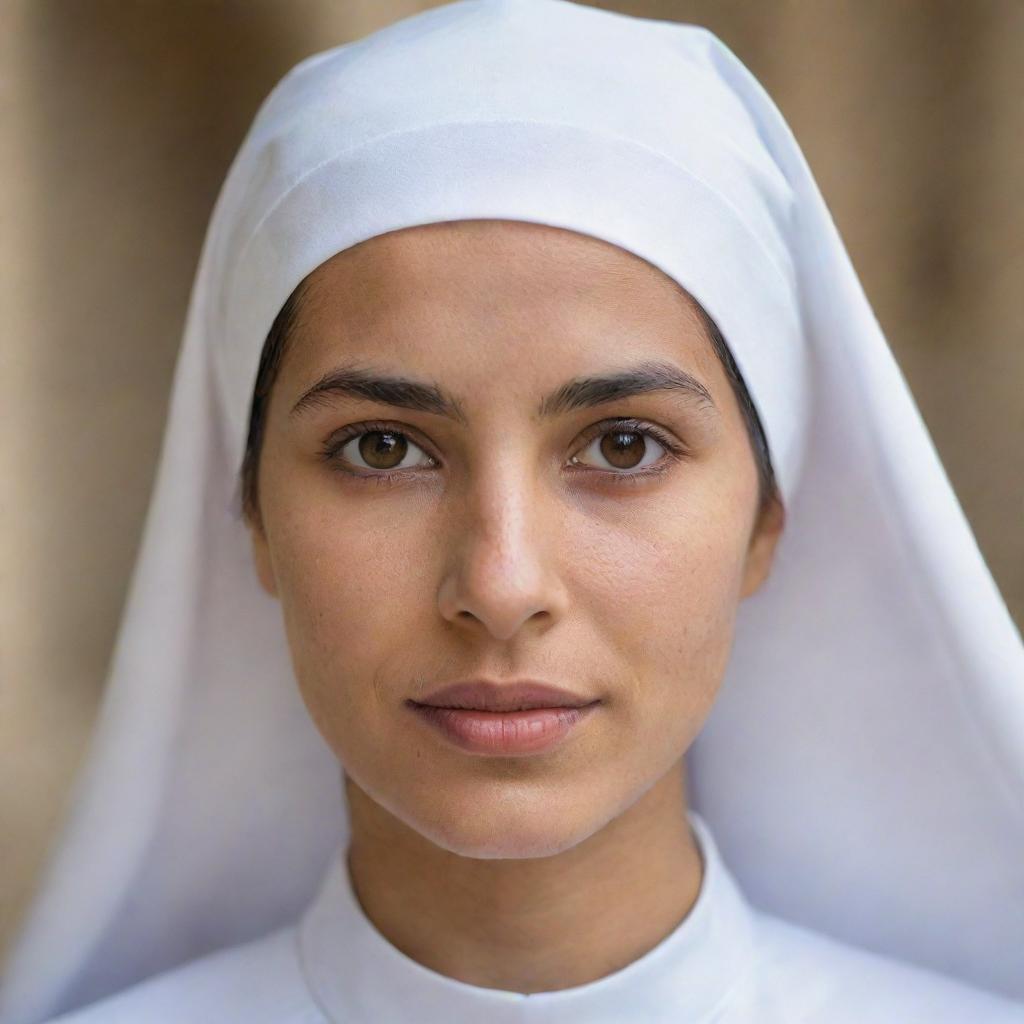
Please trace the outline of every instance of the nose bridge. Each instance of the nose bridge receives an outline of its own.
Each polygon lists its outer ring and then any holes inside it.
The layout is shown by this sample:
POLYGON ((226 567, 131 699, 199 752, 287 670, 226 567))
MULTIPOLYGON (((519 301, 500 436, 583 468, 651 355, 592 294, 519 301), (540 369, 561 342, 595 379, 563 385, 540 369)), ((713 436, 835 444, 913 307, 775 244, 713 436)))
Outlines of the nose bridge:
POLYGON ((532 460, 526 452, 507 449, 491 450, 490 457, 469 472, 461 499, 461 514, 455 517, 456 544, 440 594, 442 613, 454 621, 477 620, 497 638, 507 639, 534 616, 550 621, 561 613, 564 603, 557 568, 552 562, 554 534, 544 520, 549 506, 532 460))

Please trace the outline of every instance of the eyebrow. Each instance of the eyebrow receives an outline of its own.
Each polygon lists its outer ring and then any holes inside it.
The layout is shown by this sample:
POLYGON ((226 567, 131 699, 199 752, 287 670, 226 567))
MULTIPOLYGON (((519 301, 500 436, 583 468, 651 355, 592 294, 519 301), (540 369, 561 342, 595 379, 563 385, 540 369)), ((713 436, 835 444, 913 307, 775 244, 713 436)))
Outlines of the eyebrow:
MULTIPOLYGON (((578 377, 567 382, 543 399, 538 407, 537 417, 548 418, 574 410, 607 404, 626 397, 665 391, 673 391, 712 410, 717 408, 707 387, 695 377, 672 363, 656 361, 644 361, 634 366, 606 374, 578 377)), ((289 415, 294 416, 331 403, 336 397, 356 398, 447 417, 465 425, 468 421, 461 403, 439 386, 405 377, 380 373, 352 365, 338 367, 326 373, 298 398, 289 415)))

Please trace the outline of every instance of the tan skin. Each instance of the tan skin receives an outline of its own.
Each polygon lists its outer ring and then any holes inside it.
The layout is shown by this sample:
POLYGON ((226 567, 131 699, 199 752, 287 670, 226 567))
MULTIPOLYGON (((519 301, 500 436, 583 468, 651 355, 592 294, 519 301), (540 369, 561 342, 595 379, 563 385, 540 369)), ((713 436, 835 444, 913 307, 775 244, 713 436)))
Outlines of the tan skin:
POLYGON ((738 404, 687 296, 664 273, 612 244, 554 227, 509 221, 462 221, 421 226, 383 235, 344 251, 314 271, 293 339, 271 393, 259 472, 259 520, 249 522, 259 581, 281 604, 298 685, 311 717, 343 767, 352 828, 348 865, 358 899, 378 931, 399 950, 432 970, 474 985, 530 993, 579 986, 620 969, 649 951, 681 923, 699 893, 703 865, 687 823, 684 757, 711 709, 726 666, 738 602, 758 590, 768 574, 785 515, 777 499, 760 513, 756 467, 738 404), (521 757, 480 756, 456 749, 404 705, 442 683, 482 677, 543 679, 602 702, 562 744, 543 754, 521 757), (297 399, 329 370, 350 363, 438 385, 458 400, 466 421, 341 395, 290 416, 297 399), (540 418, 539 401, 571 379, 621 370, 642 360, 669 361, 704 383, 714 406, 675 390, 656 391, 540 418), (381 420, 405 440, 399 453, 378 456, 356 432, 326 460, 321 449, 343 427, 381 420), (684 453, 676 459, 658 439, 641 434, 614 463, 605 419, 630 416, 658 429, 684 453), (666 472, 621 482, 638 465, 666 472))

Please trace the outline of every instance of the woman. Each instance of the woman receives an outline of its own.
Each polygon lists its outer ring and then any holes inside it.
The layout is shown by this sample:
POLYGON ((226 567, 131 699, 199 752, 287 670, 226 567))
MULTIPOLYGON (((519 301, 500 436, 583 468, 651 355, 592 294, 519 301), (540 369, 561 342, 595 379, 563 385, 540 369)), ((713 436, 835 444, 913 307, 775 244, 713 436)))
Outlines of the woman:
POLYGON ((1019 1021, 1024 1019, 1024 652, 796 144, 776 108, 734 56, 704 29, 614 15, 559 0, 451 3, 301 63, 266 100, 230 172, 211 222, 192 298, 157 485, 97 735, 72 818, 7 972, 1 1021, 437 1021, 1019 1021))

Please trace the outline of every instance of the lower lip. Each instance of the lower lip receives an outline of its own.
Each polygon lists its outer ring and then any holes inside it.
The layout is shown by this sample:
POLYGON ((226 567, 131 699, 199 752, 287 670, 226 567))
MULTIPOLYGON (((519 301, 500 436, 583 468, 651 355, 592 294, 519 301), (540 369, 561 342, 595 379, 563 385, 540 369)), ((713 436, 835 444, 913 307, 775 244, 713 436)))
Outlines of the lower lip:
POLYGON ((535 754, 550 750, 566 738, 574 728, 592 712, 599 702, 576 708, 563 707, 541 708, 517 711, 495 712, 470 709, 443 708, 418 704, 410 705, 422 718, 441 732, 443 736, 463 750, 477 754, 511 756, 535 754))

